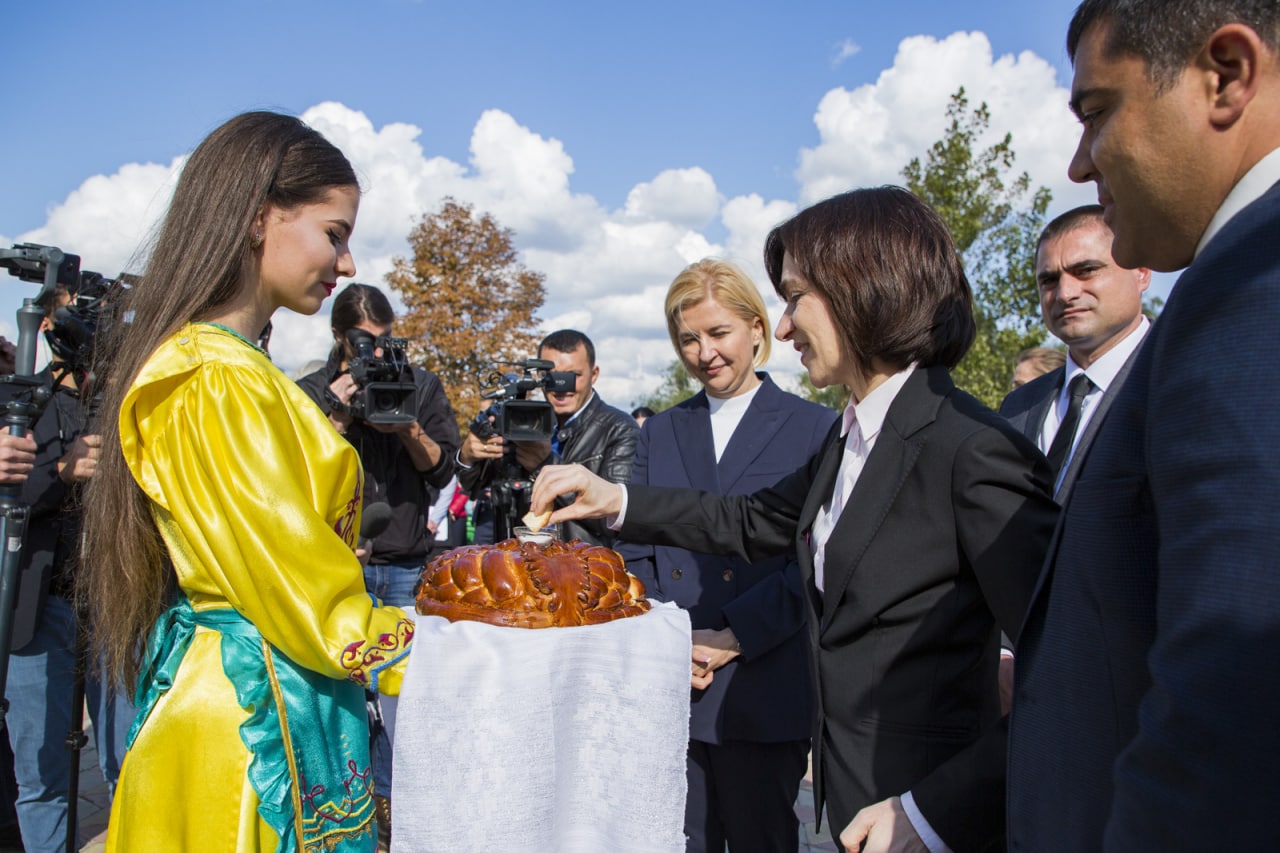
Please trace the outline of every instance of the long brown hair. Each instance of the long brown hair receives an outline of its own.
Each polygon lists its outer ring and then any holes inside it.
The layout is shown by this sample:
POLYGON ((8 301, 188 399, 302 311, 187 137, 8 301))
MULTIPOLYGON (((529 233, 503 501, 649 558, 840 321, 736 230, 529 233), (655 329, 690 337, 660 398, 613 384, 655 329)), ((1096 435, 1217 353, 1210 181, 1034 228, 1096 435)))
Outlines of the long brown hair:
POLYGON ((321 201, 332 188, 358 186, 353 168, 338 149, 297 118, 268 112, 247 112, 227 121, 198 145, 183 168, 165 217, 158 230, 146 270, 118 310, 129 323, 114 323, 115 330, 97 351, 105 357, 95 372, 106 378, 101 409, 102 457, 85 493, 83 551, 77 583, 77 598, 89 617, 95 643, 103 654, 109 678, 133 694, 145 639, 175 590, 176 580, 150 509, 150 502, 131 474, 121 450, 118 416, 125 395, 152 352, 184 323, 213 315, 237 296, 255 259, 250 234, 257 216, 268 208, 286 210, 321 201))

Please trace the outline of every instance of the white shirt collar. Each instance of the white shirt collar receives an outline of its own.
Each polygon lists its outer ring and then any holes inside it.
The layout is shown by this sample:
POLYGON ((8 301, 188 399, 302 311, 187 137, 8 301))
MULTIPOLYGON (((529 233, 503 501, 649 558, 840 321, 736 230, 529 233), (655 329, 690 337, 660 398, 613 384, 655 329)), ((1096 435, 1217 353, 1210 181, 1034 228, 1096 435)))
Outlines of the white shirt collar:
POLYGON ((1087 369, 1081 368, 1068 352, 1064 382, 1064 389, 1077 374, 1084 372, 1093 383, 1100 391, 1105 392, 1127 360, 1138 347, 1151 327, 1150 321, 1144 315, 1139 325, 1107 352, 1094 361, 1087 369))
POLYGON ((891 404, 916 368, 914 363, 903 370, 891 376, 868 394, 863 400, 856 402, 851 401, 856 417, 857 425, 864 444, 870 446, 880 431, 891 404))
POLYGON ((1202 250, 1233 217, 1259 198, 1276 183, 1280 181, 1280 148, 1277 148, 1261 159, 1235 184, 1213 217, 1198 243, 1193 257, 1198 257, 1202 250))
POLYGON ((728 398, 720 398, 707 395, 709 414, 713 416, 723 413, 727 416, 740 415, 748 409, 754 397, 764 383, 760 382, 755 387, 748 391, 728 398))

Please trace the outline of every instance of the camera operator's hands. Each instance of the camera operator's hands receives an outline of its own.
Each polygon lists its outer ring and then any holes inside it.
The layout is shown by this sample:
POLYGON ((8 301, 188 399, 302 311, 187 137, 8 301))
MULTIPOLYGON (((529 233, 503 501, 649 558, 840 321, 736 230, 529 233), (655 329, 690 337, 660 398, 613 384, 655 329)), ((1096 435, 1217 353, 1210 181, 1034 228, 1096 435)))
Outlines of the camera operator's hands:
POLYGON ((495 435, 488 438, 481 438, 472 432, 468 431, 463 440, 459 452, 459 459, 464 466, 472 467, 480 461, 500 459, 504 451, 504 441, 501 436, 495 435))
POLYGON ((85 434, 76 438, 67 452, 57 463, 58 476, 67 484, 86 481, 95 473, 101 454, 101 436, 94 434, 85 434))
POLYGON ((0 483, 24 483, 33 467, 37 448, 36 444, 30 436, 16 436, 6 432, 0 433, 0 483))
MULTIPOLYGON (((345 406, 350 405, 352 399, 358 389, 356 383, 349 373, 343 372, 329 385, 329 389, 333 396, 345 406)), ((344 434, 353 421, 353 417, 349 414, 331 410, 328 415, 329 420, 340 434, 344 434)))
POLYGON ((531 512, 537 515, 553 509, 555 499, 560 495, 577 494, 576 500, 567 506, 555 509, 548 522, 554 524, 566 521, 591 518, 615 517, 621 512, 624 490, 622 485, 610 482, 591 472, 583 466, 575 464, 548 466, 543 469, 535 480, 531 498, 531 512))
POLYGON ((547 441, 517 441, 513 442, 516 450, 515 454, 516 460, 520 467, 527 472, 536 472, 543 464, 547 462, 552 453, 551 442, 547 441))

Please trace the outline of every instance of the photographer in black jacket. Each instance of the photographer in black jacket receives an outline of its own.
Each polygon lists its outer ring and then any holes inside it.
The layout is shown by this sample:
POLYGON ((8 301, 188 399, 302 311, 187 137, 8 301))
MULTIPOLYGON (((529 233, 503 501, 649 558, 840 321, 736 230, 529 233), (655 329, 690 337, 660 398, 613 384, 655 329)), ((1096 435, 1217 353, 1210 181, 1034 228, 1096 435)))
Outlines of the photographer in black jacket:
MULTIPOLYGON (((544 465, 578 463, 611 482, 625 483, 629 480, 640 429, 630 415, 606 404, 592 389, 599 375, 593 343, 583 332, 567 329, 550 333, 539 345, 537 358, 552 361, 554 371, 573 373, 576 377, 575 389, 561 393, 549 392, 546 397, 556 416, 557 428, 551 442, 514 441, 516 462, 531 479, 544 465)), ((474 495, 495 481, 506 443, 499 435, 483 439, 469 432, 458 455, 458 477, 464 489, 474 495)), ((566 523, 560 533, 562 540, 578 539, 591 544, 611 546, 616 537, 600 520, 566 523)), ((516 516, 529 508, 523 505, 516 516)))
MULTIPOLYGON (((363 501, 366 509, 376 502, 390 505, 390 524, 364 547, 370 549, 365 572, 366 588, 385 603, 409 608, 414 604, 413 591, 433 543, 427 528, 427 513, 438 494, 453 476, 458 431, 451 406, 437 376, 419 367, 406 368, 416 390, 416 401, 407 399, 403 408, 413 416, 401 423, 378 422, 357 417, 362 388, 350 368, 356 356, 348 331, 361 330, 376 339, 390 335, 395 316, 388 297, 376 287, 358 283, 350 285, 337 295, 330 315, 334 344, 325 367, 298 380, 299 386, 323 409, 333 425, 358 451, 365 473, 363 501), (350 410, 357 401, 357 414, 350 410)), ((380 824, 385 822, 391 779, 390 742, 394 729, 394 697, 383 697, 382 711, 387 737, 374 742, 375 789, 380 800, 380 824)), ((371 352, 375 359, 387 357, 380 346, 371 352)))
MULTIPOLYGON (((75 718, 74 688, 77 665, 77 616, 71 602, 80 526, 76 487, 93 475, 100 454, 100 437, 86 431, 85 401, 80 396, 87 382, 87 370, 68 364, 59 345, 51 346, 53 361, 33 377, 53 394, 24 437, 0 431, 0 482, 22 484, 21 500, 30 510, 22 552, 6 692, 10 705, 5 721, 18 784, 17 811, 26 851, 62 851, 68 831, 68 787, 71 765, 66 740, 75 718)), ((124 695, 103 688, 95 666, 86 665, 85 691, 103 774, 112 788, 119 774, 132 709, 124 695)), ((47 314, 41 329, 54 329, 56 311, 74 298, 61 284, 38 302, 47 314)), ((0 383, 0 405, 4 405, 30 389, 0 383)))

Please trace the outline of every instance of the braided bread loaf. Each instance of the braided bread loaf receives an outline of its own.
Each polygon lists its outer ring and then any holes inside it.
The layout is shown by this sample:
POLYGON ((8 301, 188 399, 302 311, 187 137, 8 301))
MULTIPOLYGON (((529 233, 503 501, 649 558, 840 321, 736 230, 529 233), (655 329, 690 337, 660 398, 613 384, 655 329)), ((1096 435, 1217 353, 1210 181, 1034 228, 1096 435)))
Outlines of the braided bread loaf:
POLYGON ((475 545, 458 548, 436 557, 425 569, 415 594, 418 613, 442 616, 452 621, 471 620, 502 626, 529 628, 562 627, 597 624, 648 612, 642 581, 626 571, 621 556, 614 551, 574 540, 566 544, 555 540, 545 545, 509 539, 494 545, 475 545))

